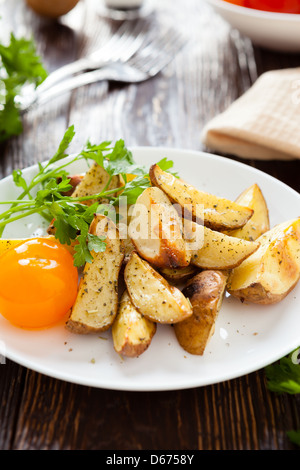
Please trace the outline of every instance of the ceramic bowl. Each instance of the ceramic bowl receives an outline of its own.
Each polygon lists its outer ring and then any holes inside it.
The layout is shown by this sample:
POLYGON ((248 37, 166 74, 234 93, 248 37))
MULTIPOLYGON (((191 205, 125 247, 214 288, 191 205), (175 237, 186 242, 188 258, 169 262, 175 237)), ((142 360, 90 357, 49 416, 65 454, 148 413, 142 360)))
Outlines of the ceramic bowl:
POLYGON ((250 38, 254 45, 274 50, 295 53, 300 52, 300 14, 295 14, 275 13, 256 10, 232 4, 222 0, 205 0, 217 13, 233 27, 237 29, 242 34, 250 38))

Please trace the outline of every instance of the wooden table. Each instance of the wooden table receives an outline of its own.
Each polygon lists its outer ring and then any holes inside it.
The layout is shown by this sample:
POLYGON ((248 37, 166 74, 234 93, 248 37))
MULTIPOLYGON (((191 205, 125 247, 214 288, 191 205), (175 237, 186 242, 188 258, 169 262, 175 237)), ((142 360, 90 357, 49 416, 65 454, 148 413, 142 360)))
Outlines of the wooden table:
MULTIPOLYGON (((211 386, 170 392, 128 392, 99 389, 73 384, 50 378, 8 360, 0 368, 0 449, 37 450, 199 450, 275 450, 296 449, 286 436, 287 430, 300 428, 299 396, 271 394, 266 387, 264 370, 211 386)), ((24 131, 19 137, 13 138, 1 148, 0 172, 1 178, 11 173, 14 168, 21 168, 50 157, 55 151, 65 129, 71 124, 75 125, 76 136, 71 149, 76 151, 89 138, 93 141, 124 139, 127 145, 164 146, 203 150, 200 140, 201 129, 208 120, 224 109, 250 86, 261 73, 268 70, 297 66, 300 62, 300 56, 273 52, 254 47, 248 39, 241 36, 217 16, 202 0, 165 0, 156 2, 156 15, 162 21, 175 22, 189 37, 190 43, 158 77, 139 85, 97 83, 76 90, 30 112, 24 118, 24 131)), ((33 34, 46 68, 50 71, 81 56, 106 39, 114 25, 94 12, 96 2, 81 1, 75 9, 58 22, 49 21, 39 17, 27 8, 21 0, 9 0, 0 4, 1 34, 7 35, 12 29, 17 36, 33 34)), ((283 162, 267 162, 251 160, 246 163, 267 172, 299 191, 299 161, 283 162)))

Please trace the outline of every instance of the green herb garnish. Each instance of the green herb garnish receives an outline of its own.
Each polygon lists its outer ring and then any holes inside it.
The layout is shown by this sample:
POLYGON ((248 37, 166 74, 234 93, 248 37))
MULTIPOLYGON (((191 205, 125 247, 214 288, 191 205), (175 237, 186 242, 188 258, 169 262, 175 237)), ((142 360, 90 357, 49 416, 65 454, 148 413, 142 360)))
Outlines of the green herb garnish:
MULTIPOLYGON (((265 370, 267 381, 267 386, 269 390, 280 394, 286 393, 291 395, 300 394, 300 367, 299 356, 300 350, 298 349, 289 354, 289 355, 282 358, 277 362, 266 367, 265 370)), ((300 430, 289 430, 287 435, 291 442, 299 446, 300 446, 300 430)))
POLYGON ((39 57, 36 52, 36 48, 33 39, 27 39, 23 38, 17 39, 11 32, 10 42, 7 46, 0 44, 0 143, 15 135, 19 135, 23 129, 19 105, 16 98, 21 94, 25 85, 31 85, 35 88, 41 84, 48 75, 39 57))
MULTIPOLYGON (((92 260, 91 251, 100 252, 105 250, 105 240, 89 234, 89 227, 96 213, 111 213, 115 213, 122 198, 126 198, 127 204, 134 204, 137 198, 150 184, 148 168, 136 164, 131 153, 120 138, 114 145, 110 142, 103 142, 98 145, 92 145, 89 141, 77 155, 68 155, 68 148, 75 134, 74 126, 70 126, 66 131, 53 157, 45 164, 39 163, 39 169, 31 180, 27 181, 21 169, 13 170, 13 181, 22 191, 17 200, 1 201, 0 204, 10 204, 9 208, 0 214, 0 234, 1 238, 6 225, 34 214, 39 214, 49 222, 52 221, 55 228, 55 237, 63 244, 69 245, 76 241, 75 247, 74 264, 79 267, 92 260), (68 165, 81 160, 95 162, 103 167, 110 177, 109 183, 114 175, 121 175, 124 182, 117 188, 107 189, 108 183, 101 193, 80 197, 72 197, 65 194, 72 188, 67 170, 68 165), (109 201, 109 208, 100 201, 104 198, 109 201), (97 201, 88 206, 82 203, 89 200, 97 201), (127 174, 135 175, 134 179, 127 181, 127 174)), ((158 162, 162 169, 168 170, 173 167, 173 162, 165 158, 158 162)))
POLYGON ((267 381, 267 385, 269 389, 274 392, 281 393, 297 394, 300 393, 300 364, 293 359, 297 353, 298 349, 287 356, 283 357, 277 362, 266 367, 265 370, 267 381))

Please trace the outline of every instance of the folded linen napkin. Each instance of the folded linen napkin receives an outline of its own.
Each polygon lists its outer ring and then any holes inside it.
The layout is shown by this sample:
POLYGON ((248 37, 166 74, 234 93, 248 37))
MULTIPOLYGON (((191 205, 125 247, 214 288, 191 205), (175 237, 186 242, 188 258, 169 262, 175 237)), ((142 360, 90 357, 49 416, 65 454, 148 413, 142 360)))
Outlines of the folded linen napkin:
POLYGON ((280 160, 290 160, 300 158, 300 68, 294 68, 267 72, 261 75, 256 81, 253 86, 232 104, 221 114, 212 119, 204 128, 201 136, 203 144, 209 149, 226 154, 230 154, 247 159, 280 160))

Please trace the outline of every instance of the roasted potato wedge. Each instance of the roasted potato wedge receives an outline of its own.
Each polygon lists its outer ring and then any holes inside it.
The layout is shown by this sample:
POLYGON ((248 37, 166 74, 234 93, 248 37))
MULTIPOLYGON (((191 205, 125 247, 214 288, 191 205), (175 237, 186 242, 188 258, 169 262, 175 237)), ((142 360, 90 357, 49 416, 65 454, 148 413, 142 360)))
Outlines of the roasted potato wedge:
POLYGON ((175 334, 180 345, 189 353, 195 355, 203 355, 206 347, 215 330, 215 323, 218 317, 224 296, 228 275, 225 271, 205 270, 198 274, 189 281, 183 291, 184 295, 190 300, 193 310, 193 315, 181 322, 174 325, 175 334))
POLYGON ((170 324, 175 323, 189 317, 192 313, 192 309, 189 301, 185 298, 180 290, 175 287, 170 285, 148 262, 144 260, 134 251, 126 265, 124 272, 124 277, 128 292, 131 300, 140 313, 152 321, 165 324, 170 324))
POLYGON ((164 192, 155 187, 149 187, 138 197, 131 214, 128 232, 131 239, 141 257, 145 259, 154 266, 160 268, 165 268, 188 266, 190 261, 190 254, 182 235, 182 221, 176 210, 164 192))
POLYGON ((124 356, 131 357, 138 357, 148 348, 156 331, 156 324, 145 317, 135 308, 129 296, 127 291, 125 291, 122 296, 120 302, 117 316, 112 326, 112 336, 114 348, 116 352, 124 356))
POLYGON ((131 237, 128 237, 123 239, 124 249, 125 256, 124 257, 124 263, 128 263, 127 262, 129 259, 132 252, 136 250, 135 246, 130 238, 131 237))
POLYGON ((157 164, 151 166, 149 174, 152 185, 160 188, 181 211, 184 218, 192 218, 194 221, 204 223, 205 226, 215 230, 221 230, 236 229, 244 226, 253 214, 253 209, 245 207, 230 200, 213 195, 199 190, 187 183, 183 180, 175 177, 171 174, 162 170, 157 164))
POLYGON ((236 230, 225 232, 229 235, 250 241, 255 241, 257 238, 270 229, 269 214, 268 207, 266 201, 260 188, 257 184, 254 184, 248 188, 237 198, 235 202, 253 209, 254 213, 250 220, 241 228, 236 230))
POLYGON ((100 236, 105 236, 106 250, 103 252, 93 253, 93 261, 85 265, 79 285, 78 295, 66 325, 69 330, 75 333, 82 334, 105 331, 111 326, 117 314, 118 304, 118 291, 119 273, 123 262, 124 254, 122 242, 118 235, 118 231, 115 225, 108 217, 101 215, 96 215, 90 226, 90 232, 95 235, 100 236))
MULTIPOLYGON (((78 197, 91 196, 102 192, 106 186, 110 178, 109 174, 107 173, 105 169, 95 162, 91 166, 87 171, 84 176, 84 177, 80 182, 75 188, 72 194, 72 197, 78 197)), ((106 190, 117 188, 119 185, 119 176, 113 176, 111 181, 106 190)), ((82 202, 83 203, 89 206, 93 204, 96 200, 87 200, 82 202)), ((109 202, 104 198, 99 200, 99 204, 109 202)))
MULTIPOLYGON (((70 185, 71 183, 74 189, 70 192, 72 197, 81 197, 90 196, 101 193, 104 189, 109 181, 110 176, 103 167, 102 167, 95 162, 92 165, 82 177, 78 176, 71 177, 70 185)), ((119 187, 119 176, 113 176, 110 183, 106 189, 108 190, 111 189, 119 187)), ((50 235, 54 235, 56 230, 54 224, 54 219, 49 225, 46 232, 50 235)), ((92 199, 80 202, 83 204, 89 206, 93 204, 97 200, 92 199)), ((103 198, 98 200, 99 203, 105 204, 109 202, 108 199, 103 198)))
POLYGON ((271 229, 256 240, 260 243, 260 248, 232 271, 229 277, 227 290, 232 295, 242 300, 259 304, 274 304, 285 298, 298 282, 300 275, 300 217, 280 224, 271 229))
POLYGON ((163 277, 170 281, 175 282, 182 282, 196 274, 197 269, 195 265, 189 265, 185 267, 173 268, 166 268, 160 269, 160 272, 163 277))
POLYGON ((187 244, 190 248, 191 256, 191 264, 203 269, 231 269, 237 266, 259 248, 259 243, 245 240, 227 235, 204 226, 201 226, 190 220, 184 220, 184 232, 187 239, 187 244), (196 233, 199 229, 203 231, 203 243, 200 237, 198 237, 200 241, 199 245, 193 238, 193 233, 196 233))

